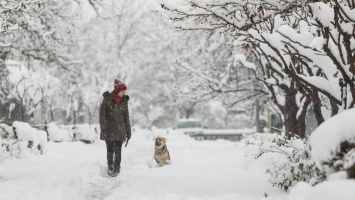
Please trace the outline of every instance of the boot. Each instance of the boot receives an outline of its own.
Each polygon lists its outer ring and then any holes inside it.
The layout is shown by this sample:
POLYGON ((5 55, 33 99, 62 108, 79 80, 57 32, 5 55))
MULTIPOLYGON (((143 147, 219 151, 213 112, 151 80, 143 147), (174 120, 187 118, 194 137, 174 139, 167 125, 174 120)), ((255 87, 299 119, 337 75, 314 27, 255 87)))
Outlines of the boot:
POLYGON ((114 171, 114 165, 112 164, 108 164, 108 175, 111 176, 113 175, 114 171))
POLYGON ((120 166, 115 166, 113 172, 113 174, 118 175, 120 172, 120 166))

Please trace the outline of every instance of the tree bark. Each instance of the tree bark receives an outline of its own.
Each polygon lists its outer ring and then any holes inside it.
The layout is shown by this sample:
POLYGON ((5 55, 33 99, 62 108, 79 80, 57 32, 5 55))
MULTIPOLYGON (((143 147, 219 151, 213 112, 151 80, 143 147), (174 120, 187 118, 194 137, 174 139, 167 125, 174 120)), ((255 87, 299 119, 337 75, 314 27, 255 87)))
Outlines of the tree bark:
POLYGON ((291 89, 287 89, 286 92, 285 105, 284 109, 285 117, 285 127, 286 135, 289 139, 294 135, 296 135, 303 139, 304 137, 305 139, 305 129, 306 127, 305 122, 305 118, 307 110, 308 105, 309 105, 310 101, 309 99, 304 103, 303 108, 299 108, 299 106, 297 104, 296 99, 297 89, 293 88, 291 89), (298 116, 297 117, 298 111, 300 109, 303 109, 300 115, 298 116))
POLYGON ((324 118, 321 111, 321 105, 322 107, 321 101, 320 99, 317 91, 315 91, 310 95, 312 95, 312 99, 315 116, 318 124, 318 126, 322 123, 324 122, 324 118))
POLYGON ((332 111, 331 116, 333 116, 337 114, 339 110, 338 104, 336 102, 332 102, 332 100, 330 104, 331 104, 332 111))

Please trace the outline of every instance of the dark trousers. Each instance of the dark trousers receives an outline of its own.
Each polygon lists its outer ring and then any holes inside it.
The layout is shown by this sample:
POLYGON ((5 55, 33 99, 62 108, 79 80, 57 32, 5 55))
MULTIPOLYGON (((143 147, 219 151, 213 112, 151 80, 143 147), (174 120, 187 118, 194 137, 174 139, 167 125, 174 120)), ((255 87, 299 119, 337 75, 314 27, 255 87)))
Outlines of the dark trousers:
POLYGON ((109 167, 112 167, 110 166, 114 165, 115 169, 119 169, 120 167, 121 161, 121 157, 122 141, 106 141, 107 151, 107 162, 109 167))

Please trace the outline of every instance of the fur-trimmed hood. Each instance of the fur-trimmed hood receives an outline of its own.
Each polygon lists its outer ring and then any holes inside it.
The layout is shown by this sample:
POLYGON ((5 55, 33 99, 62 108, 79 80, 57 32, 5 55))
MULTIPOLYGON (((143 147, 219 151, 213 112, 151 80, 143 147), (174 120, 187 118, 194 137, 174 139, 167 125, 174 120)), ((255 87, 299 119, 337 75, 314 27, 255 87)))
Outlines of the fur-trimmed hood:
MULTIPOLYGON (((107 91, 103 93, 103 97, 106 98, 112 98, 111 95, 111 93, 107 91)), ((123 97, 123 101, 124 100, 128 101, 130 98, 128 95, 124 95, 123 97)))

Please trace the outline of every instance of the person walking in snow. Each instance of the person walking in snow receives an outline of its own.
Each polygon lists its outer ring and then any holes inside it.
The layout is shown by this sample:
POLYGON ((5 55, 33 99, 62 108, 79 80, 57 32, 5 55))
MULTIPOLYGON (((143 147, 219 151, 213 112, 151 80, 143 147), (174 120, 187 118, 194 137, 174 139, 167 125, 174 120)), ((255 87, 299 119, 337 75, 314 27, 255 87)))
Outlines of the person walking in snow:
POLYGON ((104 98, 101 104, 99 117, 101 133, 100 134, 100 139, 105 140, 107 149, 107 154, 108 174, 111 176, 115 176, 120 173, 121 155, 122 145, 124 141, 128 141, 131 137, 131 130, 129 118, 128 104, 129 96, 124 94, 128 87, 121 81, 115 78, 114 83, 114 89, 111 93, 107 91, 102 94, 104 98))

